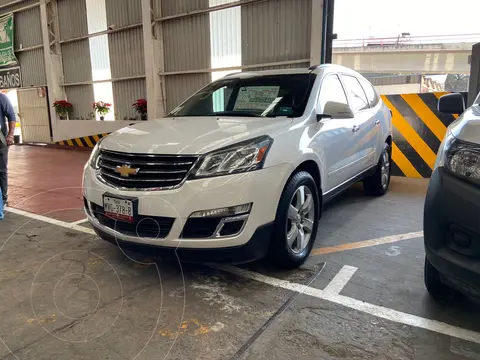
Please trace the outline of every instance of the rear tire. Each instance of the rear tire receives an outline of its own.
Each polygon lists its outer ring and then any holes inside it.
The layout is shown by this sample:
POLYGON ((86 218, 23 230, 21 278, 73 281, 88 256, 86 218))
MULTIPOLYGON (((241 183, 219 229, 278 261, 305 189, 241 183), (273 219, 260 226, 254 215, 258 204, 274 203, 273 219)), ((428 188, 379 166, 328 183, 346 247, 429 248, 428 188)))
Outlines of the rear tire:
POLYGON ((381 155, 374 174, 364 180, 363 183, 364 189, 367 194, 375 196, 383 196, 388 190, 390 182, 391 174, 391 148, 389 144, 385 143, 384 148, 381 155))
POLYGON ((317 233, 320 211, 320 204, 317 186, 313 178, 308 172, 300 171, 292 176, 285 187, 281 196, 277 210, 274 226, 274 230, 270 253, 275 263, 278 267, 289 269, 297 268, 305 262, 311 252, 317 233))
POLYGON ((431 264, 429 260, 425 256, 424 276, 424 280, 427 290, 433 298, 442 298, 451 297, 454 293, 453 289, 452 289, 444 283, 443 283, 441 279, 440 274, 436 268, 431 264))

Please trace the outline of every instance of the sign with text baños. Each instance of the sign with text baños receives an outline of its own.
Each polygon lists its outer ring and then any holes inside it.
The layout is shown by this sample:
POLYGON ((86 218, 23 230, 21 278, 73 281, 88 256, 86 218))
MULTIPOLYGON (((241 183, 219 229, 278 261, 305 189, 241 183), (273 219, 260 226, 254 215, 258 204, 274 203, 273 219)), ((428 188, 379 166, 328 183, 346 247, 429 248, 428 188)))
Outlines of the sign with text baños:
POLYGON ((20 68, 18 67, 14 67, 16 68, 0 69, 0 89, 5 89, 18 88, 22 87, 20 68))
POLYGON ((13 13, 9 13, 0 17, 0 67, 6 67, 16 65, 19 63, 15 55, 14 50, 14 28, 13 13))

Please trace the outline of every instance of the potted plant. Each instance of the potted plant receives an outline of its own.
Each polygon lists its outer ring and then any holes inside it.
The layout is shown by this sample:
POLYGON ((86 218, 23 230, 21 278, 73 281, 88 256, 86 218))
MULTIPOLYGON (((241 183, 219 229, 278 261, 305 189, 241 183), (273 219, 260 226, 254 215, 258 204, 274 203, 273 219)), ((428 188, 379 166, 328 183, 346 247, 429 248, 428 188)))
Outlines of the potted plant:
POLYGON ((148 114, 147 107, 147 100, 145 99, 139 99, 132 105, 136 112, 140 115, 142 121, 143 120, 147 120, 147 112, 148 114))
POLYGON ((110 111, 110 107, 113 106, 109 103, 106 103, 102 101, 98 101, 100 102, 94 102, 93 104, 93 108, 100 116, 100 120, 104 121, 103 120, 105 119, 105 115, 109 113, 110 111))
POLYGON ((56 112, 59 116, 61 120, 63 120, 67 119, 69 109, 73 108, 73 105, 67 101, 65 100, 58 100, 60 101, 55 101, 53 107, 54 107, 56 112))

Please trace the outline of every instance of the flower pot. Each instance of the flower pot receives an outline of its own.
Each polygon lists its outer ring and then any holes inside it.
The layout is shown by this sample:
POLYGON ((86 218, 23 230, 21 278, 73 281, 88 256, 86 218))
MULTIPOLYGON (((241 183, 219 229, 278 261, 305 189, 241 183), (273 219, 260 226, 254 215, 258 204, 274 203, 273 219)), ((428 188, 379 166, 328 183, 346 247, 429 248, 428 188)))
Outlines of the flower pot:
POLYGON ((65 115, 59 115, 60 120, 67 120, 67 116, 65 115))
POLYGON ((100 116, 100 120, 103 121, 105 120, 105 117, 104 116, 100 116))
POLYGON ((145 120, 143 121, 147 120, 147 114, 141 114, 141 120, 145 120))

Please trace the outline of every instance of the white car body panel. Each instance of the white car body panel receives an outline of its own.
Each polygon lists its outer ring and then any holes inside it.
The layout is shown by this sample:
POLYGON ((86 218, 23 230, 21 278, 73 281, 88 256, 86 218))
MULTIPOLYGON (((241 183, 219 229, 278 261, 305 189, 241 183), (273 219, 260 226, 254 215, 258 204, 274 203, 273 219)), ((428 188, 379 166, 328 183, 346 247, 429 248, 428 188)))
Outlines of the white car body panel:
POLYGON ((204 154, 217 149, 266 134, 274 134, 280 129, 288 127, 293 121, 289 118, 263 118, 213 117, 178 117, 174 118, 167 118, 145 122, 134 126, 121 129, 108 136, 102 144, 102 149, 129 153, 191 155, 204 154))
POLYGON ((461 140, 473 143, 480 144, 480 104, 476 104, 466 110, 458 119, 449 126, 449 131, 457 138, 461 140))

